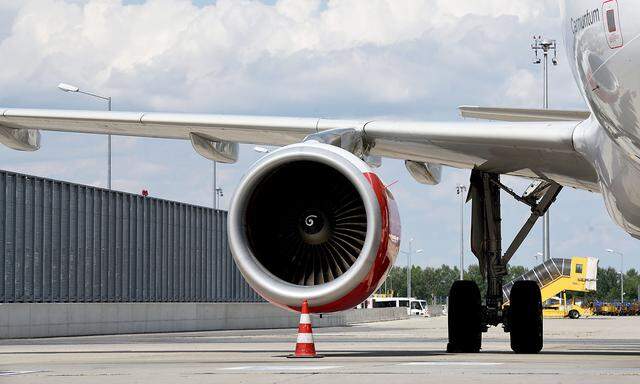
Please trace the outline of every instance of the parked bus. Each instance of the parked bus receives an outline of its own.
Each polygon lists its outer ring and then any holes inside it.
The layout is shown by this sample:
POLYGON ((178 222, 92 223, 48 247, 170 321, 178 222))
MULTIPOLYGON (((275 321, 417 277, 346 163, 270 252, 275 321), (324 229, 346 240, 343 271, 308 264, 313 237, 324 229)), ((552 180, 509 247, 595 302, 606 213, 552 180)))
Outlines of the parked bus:
POLYGON ((427 304, 425 300, 419 300, 415 298, 399 297, 382 297, 372 296, 363 303, 364 308, 380 308, 399 307, 407 308, 407 315, 428 316, 427 311, 427 304))

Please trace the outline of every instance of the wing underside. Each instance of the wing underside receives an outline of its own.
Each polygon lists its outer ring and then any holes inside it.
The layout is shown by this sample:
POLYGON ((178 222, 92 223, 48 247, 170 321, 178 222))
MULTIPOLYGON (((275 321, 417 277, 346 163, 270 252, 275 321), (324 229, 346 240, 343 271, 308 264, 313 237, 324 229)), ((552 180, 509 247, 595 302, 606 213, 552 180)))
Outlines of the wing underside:
POLYGON ((592 167, 574 150, 572 137, 577 121, 527 122, 433 122, 335 120, 308 118, 186 114, 23 109, 0 109, 0 142, 14 149, 34 150, 39 146, 39 130, 191 140, 204 138, 212 143, 246 143, 282 146, 302 141, 308 135, 332 129, 349 128, 361 131, 370 146, 370 155, 463 168, 477 168, 498 173, 553 180, 561 184, 589 190, 597 190, 597 177, 592 167))

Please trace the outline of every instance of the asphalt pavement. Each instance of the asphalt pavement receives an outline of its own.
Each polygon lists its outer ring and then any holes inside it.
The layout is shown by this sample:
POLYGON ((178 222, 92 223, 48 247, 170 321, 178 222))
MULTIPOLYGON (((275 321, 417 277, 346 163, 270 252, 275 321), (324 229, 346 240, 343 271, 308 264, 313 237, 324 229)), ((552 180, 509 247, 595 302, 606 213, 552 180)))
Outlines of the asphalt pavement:
POLYGON ((315 329, 316 349, 324 358, 291 360, 286 357, 295 347, 296 329, 203 332, 6 340, 0 340, 0 383, 144 383, 354 383, 363 384, 416 382, 477 383, 640 383, 640 317, 619 318, 607 317, 572 320, 568 319, 545 320, 545 348, 538 355, 518 355, 510 352, 508 335, 499 328, 493 328, 484 336, 482 352, 477 354, 448 354, 444 352, 447 338, 446 317, 401 320, 346 327, 315 329))

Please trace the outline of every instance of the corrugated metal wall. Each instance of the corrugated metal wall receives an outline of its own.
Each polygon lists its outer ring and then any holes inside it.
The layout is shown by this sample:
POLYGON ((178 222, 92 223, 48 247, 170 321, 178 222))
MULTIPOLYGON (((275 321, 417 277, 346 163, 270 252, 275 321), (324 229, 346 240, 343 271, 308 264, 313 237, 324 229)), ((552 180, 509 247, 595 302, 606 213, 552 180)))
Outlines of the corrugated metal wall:
POLYGON ((237 269, 228 250, 226 225, 227 213, 202 207, 69 183, 0 171, 0 302, 243 302, 262 301, 246 283, 237 269))

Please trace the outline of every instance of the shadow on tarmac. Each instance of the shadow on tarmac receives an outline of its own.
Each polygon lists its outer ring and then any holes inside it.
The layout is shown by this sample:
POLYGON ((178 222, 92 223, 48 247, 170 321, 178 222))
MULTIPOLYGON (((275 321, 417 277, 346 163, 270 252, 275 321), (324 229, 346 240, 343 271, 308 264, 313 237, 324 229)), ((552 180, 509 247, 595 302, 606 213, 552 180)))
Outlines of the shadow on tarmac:
MULTIPOLYGON (((447 353, 443 350, 430 350, 418 351, 414 350, 400 351, 395 350, 391 351, 377 350, 353 351, 341 351, 321 350, 322 355, 327 358, 336 357, 382 357, 415 357, 438 356, 449 355, 453 356, 458 355, 464 355, 468 356, 481 355, 485 356, 490 355, 516 355, 511 351, 485 351, 478 354, 457 354, 447 353)), ((627 351, 617 350, 568 350, 564 351, 560 350, 555 350, 547 351, 543 350, 538 355, 578 356, 640 356, 640 350, 627 351)), ((281 357, 287 355, 277 355, 276 357, 281 357)))
POLYGON ((640 351, 636 350, 632 351, 608 350, 591 350, 569 351, 546 351, 542 350, 539 354, 546 355, 556 355, 579 356, 640 356, 640 351))
MULTIPOLYGON (((394 350, 392 351, 376 350, 341 351, 322 350, 318 352, 327 358, 336 357, 384 357, 414 357, 437 356, 447 355, 444 350, 432 351, 418 351, 414 350, 402 351, 394 350)), ((277 355, 273 357, 285 357, 288 355, 277 355)))
MULTIPOLYGON (((214 350, 192 349, 170 350, 93 350, 71 351, 16 351, 0 353, 0 355, 36 355, 111 354, 171 354, 182 353, 205 354, 225 354, 229 353, 250 354, 274 354, 273 357, 285 357, 290 355, 291 351, 275 350, 214 350)), ((453 354, 447 353, 443 350, 408 350, 404 351, 394 350, 360 350, 356 351, 332 350, 323 350, 319 351, 324 357, 328 358, 335 357, 342 358, 409 357, 428 357, 448 355, 454 356, 461 355, 471 356, 478 355, 516 355, 510 351, 484 351, 477 354, 453 354)), ((640 350, 565 350, 543 350, 537 355, 578 356, 640 356, 640 350)))

